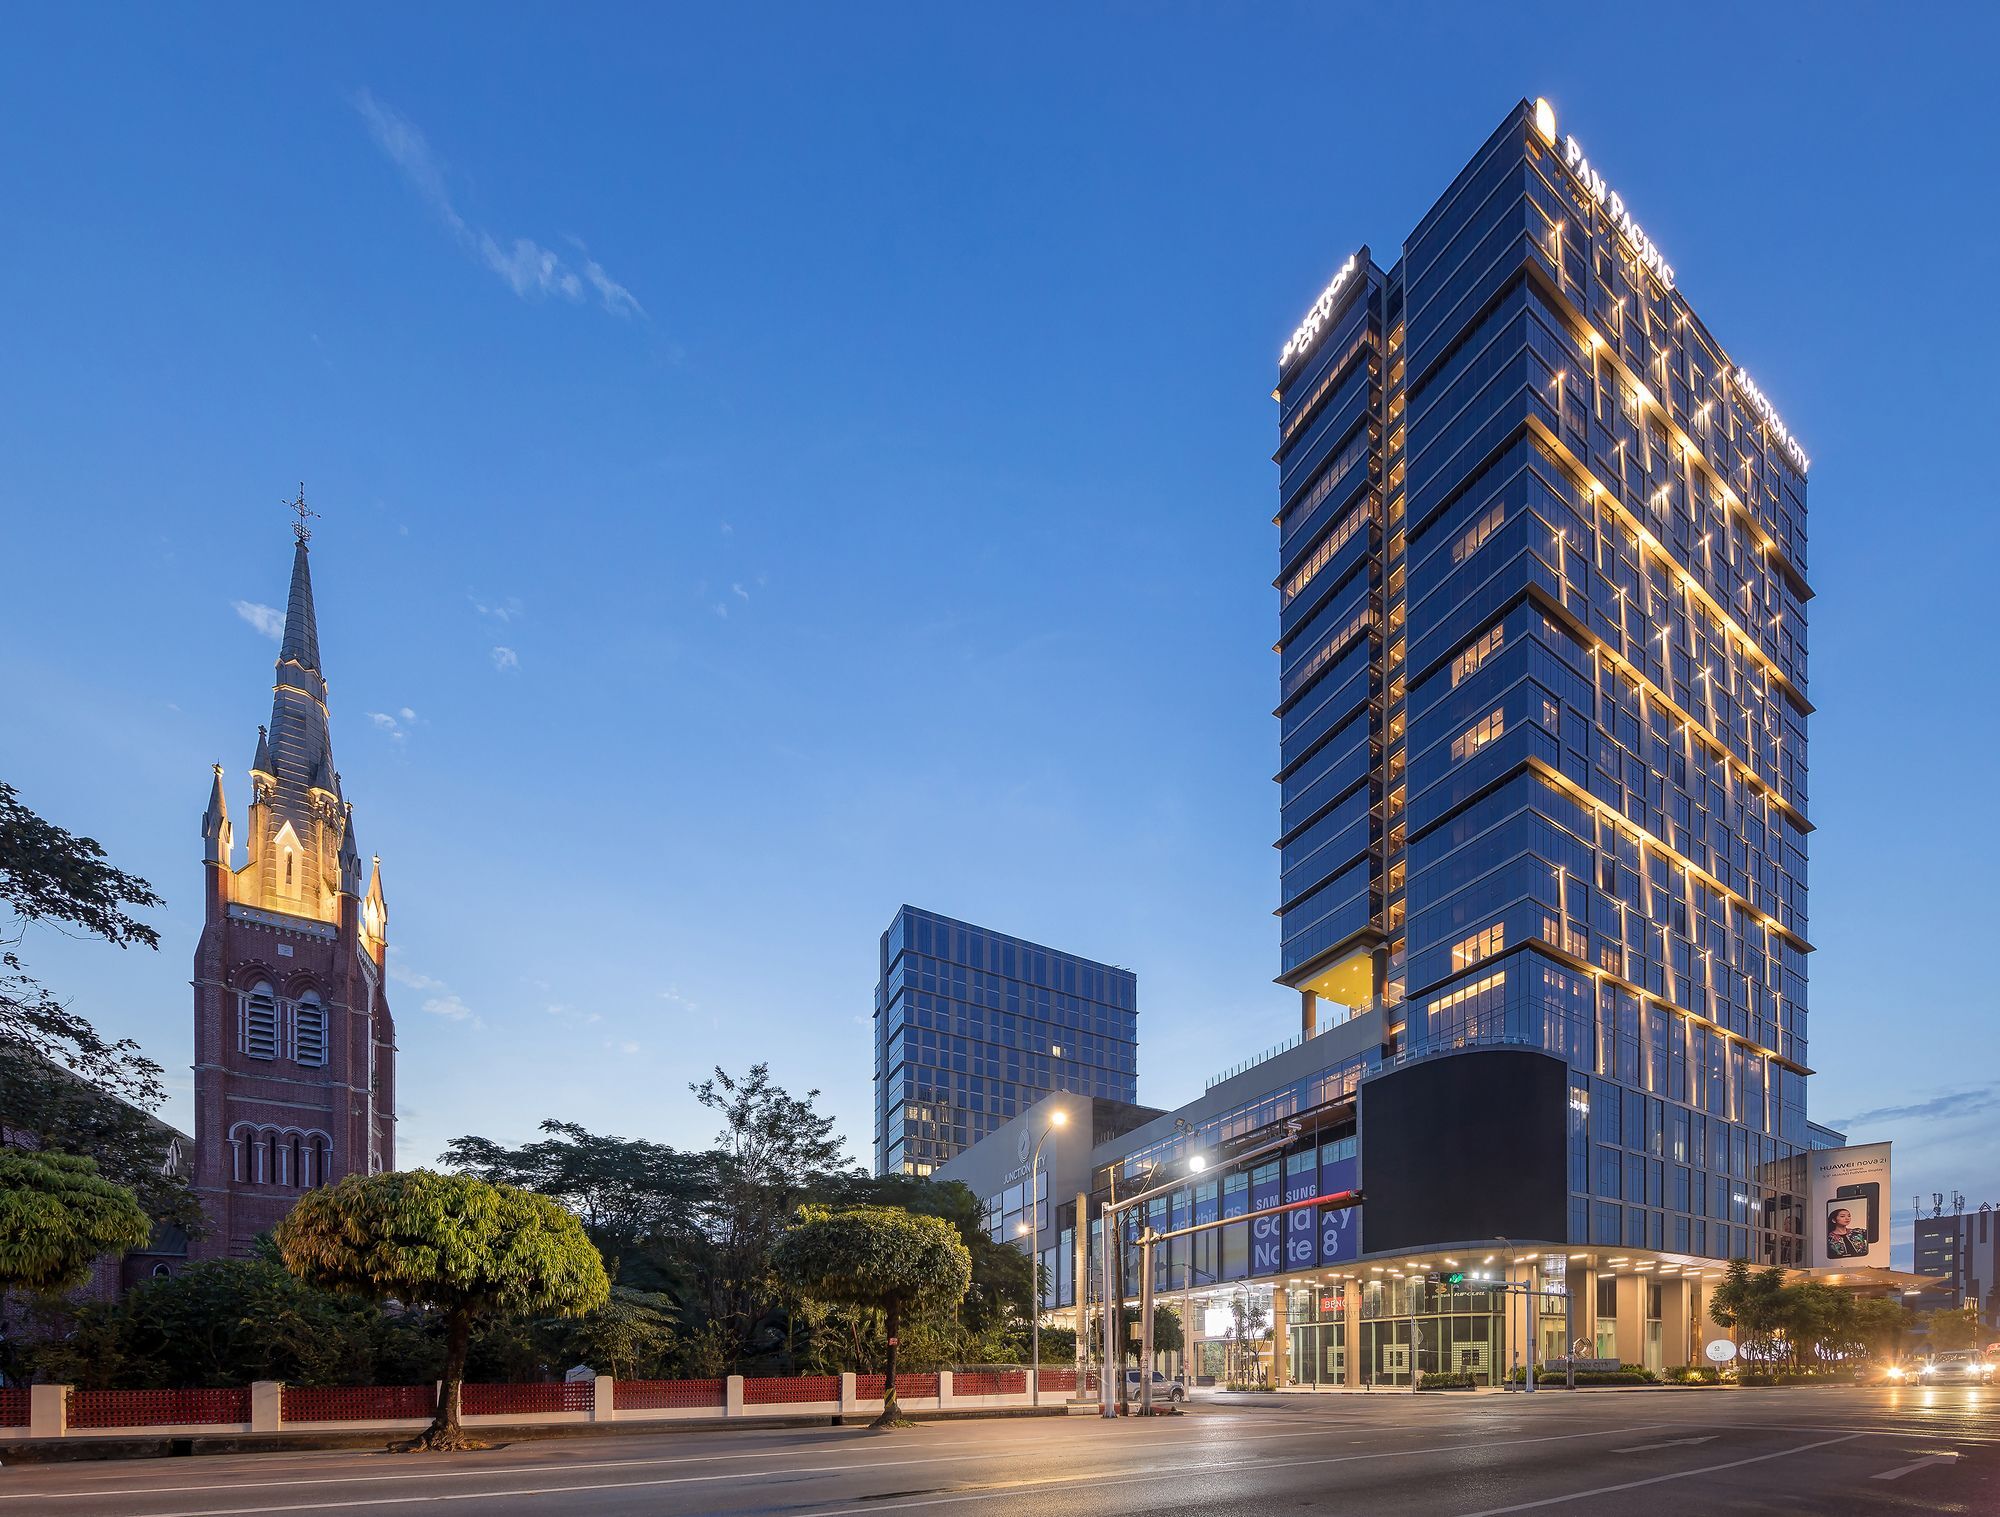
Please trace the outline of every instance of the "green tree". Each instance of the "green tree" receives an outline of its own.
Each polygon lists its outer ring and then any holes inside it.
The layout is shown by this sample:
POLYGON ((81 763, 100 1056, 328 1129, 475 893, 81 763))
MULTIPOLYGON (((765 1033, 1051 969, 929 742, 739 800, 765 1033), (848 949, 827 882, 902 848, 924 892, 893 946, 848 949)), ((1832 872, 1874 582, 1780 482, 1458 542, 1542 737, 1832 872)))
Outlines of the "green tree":
POLYGON ((145 1114, 162 1104, 161 1070, 131 1039, 108 1041, 29 974, 17 950, 32 923, 72 929, 120 947, 158 948, 157 931, 125 909, 160 906, 161 900, 144 879, 110 865, 100 844, 50 823, 23 804, 12 786, 0 782, 0 902, 11 921, 0 933, 0 1140, 18 1148, 79 1154, 96 1160, 103 1176, 136 1192, 150 1216, 194 1229, 201 1213, 181 1174, 161 1174, 166 1138, 145 1114))
POLYGON ((773 1245, 770 1264, 786 1287, 815 1300, 881 1310, 886 1318, 885 1405, 876 1427, 901 1424, 895 1382, 898 1341, 904 1315, 941 1314, 957 1307, 966 1295, 971 1279, 971 1256, 955 1230, 941 1219, 886 1207, 862 1207, 836 1212, 819 1207, 803 1207, 794 1224, 773 1245))
POLYGON ((513 1149, 473 1134, 454 1139, 443 1155, 443 1163, 492 1183, 508 1185, 558 1200, 575 1213, 604 1256, 608 1273, 617 1280, 624 1260, 653 1240, 699 1238, 702 1205, 713 1192, 714 1166, 711 1155, 681 1152, 666 1144, 591 1133, 577 1123, 545 1119, 539 1129, 548 1137, 513 1149))
POLYGON ((1755 1350, 1751 1357, 1766 1360, 1773 1357, 1773 1337, 1782 1325, 1785 1270, 1776 1266, 1754 1273, 1745 1259, 1735 1259, 1726 1266, 1722 1280, 1709 1295, 1709 1316, 1717 1325, 1734 1331, 1739 1345, 1755 1350))
POLYGON ((1854 1331, 1857 1342, 1863 1351, 1878 1358, 1894 1358, 1900 1355, 1905 1336, 1915 1321, 1915 1314, 1900 1301, 1886 1298, 1863 1298, 1854 1302, 1854 1331))
POLYGON ((1922 1315, 1930 1352, 1942 1352, 1975 1348, 1984 1336, 1981 1320, 1976 1307, 1935 1309, 1922 1315))
POLYGON ((416 1171, 344 1178, 338 1185, 307 1192, 273 1234, 285 1266, 304 1280, 338 1292, 434 1308, 446 1319, 446 1356, 436 1415, 417 1446, 442 1449, 468 1446, 460 1425, 460 1396, 472 1327, 482 1317, 502 1313, 572 1316, 603 1307, 610 1293, 601 1258, 573 1214, 548 1198, 466 1176, 416 1171))
POLYGON ((72 1289, 84 1283, 95 1260, 106 1253, 124 1253, 148 1242, 152 1225, 131 1192, 103 1178, 92 1159, 73 1155, 0 1150, 0 1288, 23 1288, 42 1292, 72 1289))
POLYGON ((709 1277, 710 1313, 749 1341, 775 1294, 770 1276, 770 1251, 798 1207, 850 1168, 832 1118, 816 1110, 817 1088, 795 1098, 771 1080, 768 1066, 759 1062, 741 1080, 716 1067, 710 1079, 689 1085, 698 1102, 723 1118, 714 1156, 714 1179, 707 1198, 705 1229, 716 1251, 709 1277))

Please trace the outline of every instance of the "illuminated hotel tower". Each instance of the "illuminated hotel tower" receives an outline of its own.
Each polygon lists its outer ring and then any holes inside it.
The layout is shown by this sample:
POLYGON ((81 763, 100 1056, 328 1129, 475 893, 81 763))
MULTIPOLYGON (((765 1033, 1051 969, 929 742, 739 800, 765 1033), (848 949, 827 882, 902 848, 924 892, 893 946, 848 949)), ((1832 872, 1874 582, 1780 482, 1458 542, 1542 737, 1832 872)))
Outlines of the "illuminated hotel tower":
POLYGON ((1360 1014, 1380 1018, 1382 1058, 1502 1045, 1547 1052, 1567 1066, 1567 1230, 1569 1241, 1786 1263, 1800 1261, 1794 1159, 1807 1145, 1806 452, 1678 290, 1674 266, 1640 221, 1646 192, 1595 163, 1543 102, 1520 103, 1383 268, 1365 247, 1346 257, 1282 350, 1278 373, 1281 981, 1299 991, 1305 1033, 1360 1014))

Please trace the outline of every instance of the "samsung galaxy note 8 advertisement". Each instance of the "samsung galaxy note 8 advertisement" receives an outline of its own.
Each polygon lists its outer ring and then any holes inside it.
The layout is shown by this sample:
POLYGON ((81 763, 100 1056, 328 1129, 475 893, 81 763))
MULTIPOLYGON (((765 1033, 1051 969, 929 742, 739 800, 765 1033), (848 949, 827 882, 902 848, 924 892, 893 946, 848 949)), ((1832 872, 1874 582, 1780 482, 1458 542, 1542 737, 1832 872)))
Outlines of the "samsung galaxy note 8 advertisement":
POLYGON ((1889 1265, 1887 1233, 1890 1180, 1890 1143, 1878 1143, 1841 1148, 1816 1150, 1810 1154, 1810 1201, 1807 1218, 1811 1264, 1819 1268, 1889 1265))

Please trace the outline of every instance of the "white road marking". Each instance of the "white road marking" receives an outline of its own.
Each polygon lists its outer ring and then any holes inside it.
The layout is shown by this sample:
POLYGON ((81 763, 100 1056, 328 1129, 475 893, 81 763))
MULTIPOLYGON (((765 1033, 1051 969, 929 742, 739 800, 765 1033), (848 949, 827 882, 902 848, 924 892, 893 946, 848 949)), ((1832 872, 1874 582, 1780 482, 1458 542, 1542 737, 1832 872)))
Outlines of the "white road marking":
POLYGON ((1681 1446, 1700 1445, 1714 1440, 1720 1435, 1706 1435, 1706 1436, 1676 1439, 1642 1445, 1613 1449, 1609 1452, 1624 1454, 1681 1446))
MULTIPOLYGON (((1477 1449, 1511 1447, 1647 1431, 1655 1424, 1472 1445, 1459 1444, 1404 1450, 1277 1461, 1245 1460, 1186 1466, 1110 1478, 1085 1474, 1017 1482, 991 1489, 918 1501, 896 1502, 873 1501, 814 1512, 798 1513, 793 1517, 839 1517, 1004 1497, 1019 1491, 1057 1485, 1088 1485, 1095 1488, 1178 1480, 1245 1469, 1262 1470, 1307 1467, 1477 1449)), ((222 1509, 220 1517, 263 1517, 283 1513, 351 1510, 371 1507, 469 1501, 495 1502, 505 1499, 585 1492, 626 1490, 744 1478, 739 1472, 725 1474, 543 1486, 520 1490, 427 1493, 222 1509)), ((216 1508, 149 1512, 139 1517, 216 1517, 216 1508)), ((785 1475, 828 1472, 843 1473, 863 1466, 831 1466, 824 1469, 785 1469, 785 1475)), ((120 1492, 129 1496, 152 1493, 120 1492)))
MULTIPOLYGON (((80 1490, 0 1491, 0 1502, 49 1501, 254 1491, 274 1488, 292 1490, 308 1486, 369 1484, 447 1479, 495 1479, 540 1475, 572 1475, 584 1472, 752 1460, 773 1461, 797 1453, 825 1455, 873 1452, 873 1445, 854 1433, 839 1436, 854 1443, 855 1447, 764 1448, 756 1451, 562 1463, 448 1467, 375 1474, 331 1475, 146 1487, 104 1486, 80 1490)), ((960 1460, 969 1457, 1015 1458, 1042 1457, 1044 1449, 1023 1445, 964 1440, 948 1445, 929 1444, 929 1449, 950 1448, 961 1452, 933 1457, 869 1461, 825 1467, 832 1470, 851 1471, 960 1460)), ((1228 1446, 1328 1435, 1328 1423, 1313 1427, 1244 1435, 1231 1432, 1228 1446)), ((1187 1447, 1188 1432, 1134 1438, 1122 1427, 1111 1431, 1120 1448, 1140 1450, 1163 1445, 1187 1447)), ((1376 1437, 1401 1432, 1420 1436, 1421 1429, 1383 1429, 1376 1437)), ((135 1483, 148 1472, 135 1467, 128 1472, 135 1483)), ((754 1478, 756 1471, 742 1477, 733 1473, 705 1478, 754 1478)), ((1275 1419, 1262 1419, 1256 1425, 1267 1425, 1275 1419)), ((105 1479, 113 1472, 86 1478, 105 1479)))
POLYGON ((1481 1510, 1466 1517, 1500 1517, 1504 1514, 1527 1511, 1732 1469, 1786 1457, 1845 1442, 1868 1435, 1856 1433, 1848 1435, 1719 1464, 1565 1494, 1548 1498, 1481 1510))
POLYGON ((1924 1457, 1903 1466, 1879 1473, 1871 1477, 1876 1480, 1896 1480, 1925 1467, 1942 1464, 1954 1466, 1960 1455, 1954 1451, 1924 1457))

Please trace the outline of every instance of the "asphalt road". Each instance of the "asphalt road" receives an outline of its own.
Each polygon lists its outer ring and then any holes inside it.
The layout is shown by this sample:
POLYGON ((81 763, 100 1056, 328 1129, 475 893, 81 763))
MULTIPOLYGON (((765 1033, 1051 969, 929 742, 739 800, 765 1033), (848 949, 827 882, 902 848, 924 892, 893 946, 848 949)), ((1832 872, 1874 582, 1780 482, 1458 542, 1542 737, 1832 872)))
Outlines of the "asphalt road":
POLYGON ((1495 1517, 1503 1513, 2000 1513, 2000 1391, 1956 1389, 1883 1391, 1783 1389, 1715 1392, 1296 1397, 1199 1401, 1181 1418, 1109 1423, 1093 1418, 954 1421, 879 1434, 856 1428, 654 1434, 533 1442, 456 1456, 326 1452, 16 1467, 0 1470, 0 1517, 191 1517, 195 1514, 482 1513, 509 1517, 713 1514, 764 1517, 857 1517, 916 1512, 928 1517, 1096 1517, 1100 1514, 1276 1514, 1303 1511, 1495 1517))

